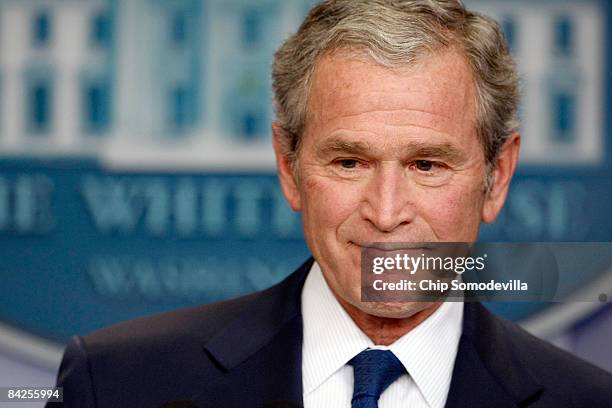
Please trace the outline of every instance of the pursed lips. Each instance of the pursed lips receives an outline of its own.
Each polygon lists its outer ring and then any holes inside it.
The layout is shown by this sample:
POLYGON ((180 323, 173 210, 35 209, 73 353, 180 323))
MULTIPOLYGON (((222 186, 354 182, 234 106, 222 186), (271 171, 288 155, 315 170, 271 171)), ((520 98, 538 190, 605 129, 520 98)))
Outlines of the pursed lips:
POLYGON ((429 250, 434 249, 438 246, 437 243, 429 242, 405 242, 401 241, 385 242, 368 242, 356 243, 352 241, 350 242, 364 250, 370 249, 387 251, 406 250, 411 250, 418 249, 429 250))

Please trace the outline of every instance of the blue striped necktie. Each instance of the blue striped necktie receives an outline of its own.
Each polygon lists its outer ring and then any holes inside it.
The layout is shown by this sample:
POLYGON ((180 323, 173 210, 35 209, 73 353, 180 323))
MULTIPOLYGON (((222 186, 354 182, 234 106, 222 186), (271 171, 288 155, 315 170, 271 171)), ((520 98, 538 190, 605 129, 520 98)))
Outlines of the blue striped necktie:
POLYGON ((354 379, 354 389, 351 404, 351 408, 378 408, 378 400, 384 390, 400 376, 407 371, 395 355, 390 350, 366 349, 354 357, 348 364, 353 365, 354 379))

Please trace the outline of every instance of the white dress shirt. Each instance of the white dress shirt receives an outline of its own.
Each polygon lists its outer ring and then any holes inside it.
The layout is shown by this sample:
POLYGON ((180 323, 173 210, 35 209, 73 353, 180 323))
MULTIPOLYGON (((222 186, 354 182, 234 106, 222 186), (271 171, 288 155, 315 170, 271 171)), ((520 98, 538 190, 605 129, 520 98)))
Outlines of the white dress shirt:
POLYGON ((357 354, 367 348, 391 350, 403 364, 408 374, 403 374, 383 392, 379 401, 379 408, 407 407, 414 408, 424 407, 441 408, 445 405, 449 389, 462 326, 463 312, 463 302, 445 302, 431 315, 416 327, 389 346, 376 346, 358 327, 337 300, 326 283, 319 265, 315 261, 307 278, 301 295, 303 322, 302 370, 303 382, 303 399, 305 408, 324 407, 350 407, 353 390, 353 368, 346 364, 357 354))

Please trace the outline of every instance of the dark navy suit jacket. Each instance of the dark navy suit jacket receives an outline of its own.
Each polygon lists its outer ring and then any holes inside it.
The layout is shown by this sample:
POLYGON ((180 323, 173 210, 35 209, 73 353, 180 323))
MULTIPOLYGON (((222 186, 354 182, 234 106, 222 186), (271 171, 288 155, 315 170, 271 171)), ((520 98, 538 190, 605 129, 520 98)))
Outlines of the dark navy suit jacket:
MULTIPOLYGON (((66 349, 58 376, 58 386, 64 387, 64 406, 118 408, 174 406, 223 407, 302 406, 301 350, 302 342, 301 290, 312 262, 312 258, 282 282, 266 290, 236 299, 129 321, 93 333, 84 337, 74 337, 66 349), (274 405, 273 400, 287 403, 274 405), (178 401, 191 401, 192 405, 178 401)), ((612 375, 528 334, 516 325, 493 315, 478 303, 466 303, 463 328, 446 407, 551 407, 612 407, 612 375)))

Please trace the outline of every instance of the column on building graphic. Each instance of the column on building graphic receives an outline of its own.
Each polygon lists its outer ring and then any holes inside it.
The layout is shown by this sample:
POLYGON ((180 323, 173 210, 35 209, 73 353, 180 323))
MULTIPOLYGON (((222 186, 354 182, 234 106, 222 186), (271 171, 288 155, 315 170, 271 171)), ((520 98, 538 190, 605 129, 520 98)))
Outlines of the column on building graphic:
POLYGON ((25 115, 26 130, 28 134, 39 136, 45 136, 49 134, 53 124, 55 72, 55 68, 44 54, 52 44, 54 27, 51 12, 47 9, 42 8, 32 11, 30 18, 30 45, 37 54, 36 62, 30 62, 24 70, 24 85, 25 105, 23 110, 25 115))
POLYGON ((215 14, 228 29, 225 33, 228 37, 221 39, 224 43, 217 61, 221 66, 221 70, 226 74, 221 85, 220 112, 221 125, 224 134, 236 137, 238 141, 252 142, 268 137, 272 112, 271 106, 270 75, 269 71, 274 50, 280 41, 281 5, 277 0, 268 1, 230 1, 217 4, 215 14))
POLYGON ((120 136, 153 146, 157 140, 186 135, 193 132, 202 126, 204 108, 202 95, 204 88, 202 71, 203 55, 205 48, 203 37, 206 29, 204 12, 205 0, 127 0, 122 2, 120 21, 122 29, 121 46, 118 53, 120 62, 118 77, 118 93, 120 136))
POLYGON ((475 0, 468 3, 498 20, 520 68, 521 80, 521 105, 519 116, 523 138, 521 160, 525 164, 597 164, 602 158, 604 116, 602 112, 604 81, 604 15, 601 3, 596 1, 571 1, 497 2, 475 0))
MULTIPOLYGON (((521 52, 521 47, 526 46, 522 42, 521 21, 519 15, 513 12, 507 11, 502 11, 497 18, 509 49, 515 59, 517 59, 521 52)), ((519 131, 523 134, 524 130, 523 124, 526 118, 524 103, 524 99, 519 107, 518 114, 519 125, 520 125, 519 131)))
POLYGON ((54 67, 48 50, 53 40, 53 26, 49 11, 40 6, 34 7, 33 2, 3 2, 0 12, 1 45, 0 50, 2 69, 2 83, 1 124, 2 128, 0 142, 3 150, 16 150, 24 145, 30 135, 47 137, 52 128, 53 120, 53 104, 55 85, 54 67))
POLYGON ((552 20, 550 28, 552 32, 550 48, 551 72, 548 81, 549 115, 549 137, 553 143, 572 143, 576 140, 577 112, 579 100, 580 78, 580 72, 575 63, 576 32, 575 21, 569 14, 558 14, 552 20))
POLYGON ((547 33, 542 54, 546 57, 547 65, 542 77, 541 96, 547 115, 537 119, 542 121, 545 131, 541 136, 544 140, 542 156, 546 157, 545 150, 550 158, 566 163, 598 164, 603 158, 603 115, 604 63, 604 48, 605 44, 603 15, 601 3, 593 2, 576 3, 549 6, 551 7, 542 19, 547 33))
POLYGON ((83 68, 79 78, 81 117, 80 127, 84 136, 105 136, 111 133, 114 116, 115 46, 115 16, 117 11, 115 2, 107 1, 84 16, 87 26, 86 35, 89 52, 87 65, 83 68))
POLYGON ((166 48, 161 66, 165 69, 162 75, 167 75, 166 80, 162 87, 162 91, 165 102, 167 128, 170 134, 179 135, 195 129, 199 124, 203 109, 201 96, 203 88, 201 70, 203 47, 203 26, 202 0, 184 0, 170 3, 166 2, 159 3, 164 6, 166 39, 166 48))
POLYGON ((91 133, 100 134, 108 130, 111 123, 112 96, 110 79, 112 70, 112 0, 94 0, 86 2, 60 1, 7 1, 2 4, 2 20, 3 34, 10 32, 12 41, 5 41, 6 47, 2 50, 3 62, 7 74, 3 82, 8 85, 2 99, 2 117, 7 119, 2 128, 7 135, 2 145, 9 150, 28 152, 34 150, 44 153, 61 154, 79 153, 90 149, 89 142, 85 137, 91 133))
POLYGON ((517 52, 518 43, 517 39, 518 35, 518 29, 519 29, 516 17, 511 14, 505 13, 499 18, 499 22, 501 26, 502 30, 510 51, 514 54, 517 52))

